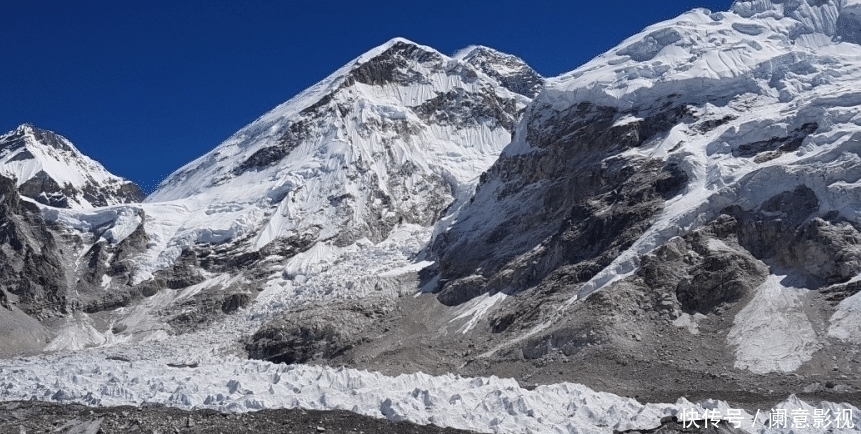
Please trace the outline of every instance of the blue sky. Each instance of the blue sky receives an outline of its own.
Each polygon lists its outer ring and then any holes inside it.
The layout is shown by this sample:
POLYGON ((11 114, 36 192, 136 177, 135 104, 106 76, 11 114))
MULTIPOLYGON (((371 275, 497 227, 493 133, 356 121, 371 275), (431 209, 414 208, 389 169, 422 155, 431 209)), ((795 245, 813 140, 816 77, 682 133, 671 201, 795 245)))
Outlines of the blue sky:
POLYGON ((318 81, 353 58, 397 35, 451 54, 469 44, 482 44, 520 56, 546 77, 571 70, 647 26, 696 7, 727 11, 731 0, 608 0, 602 1, 486 0, 388 1, 152 0, 146 2, 38 0, 0 2, 3 29, 0 33, 0 129, 8 131, 24 121, 61 133, 115 174, 129 178, 150 192, 169 173, 209 150, 250 121, 318 81))

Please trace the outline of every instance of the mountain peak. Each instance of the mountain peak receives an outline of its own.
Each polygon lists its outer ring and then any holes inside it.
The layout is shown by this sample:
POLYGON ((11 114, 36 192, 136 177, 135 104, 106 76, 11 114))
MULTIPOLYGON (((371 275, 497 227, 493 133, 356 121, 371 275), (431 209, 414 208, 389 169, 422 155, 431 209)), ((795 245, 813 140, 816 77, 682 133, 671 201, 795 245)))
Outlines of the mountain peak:
POLYGON ((25 123, 0 136, 0 175, 16 179, 19 191, 23 195, 47 205, 66 208, 86 208, 139 201, 143 199, 143 194, 136 185, 109 172, 100 164, 81 153, 68 139, 52 131, 39 128, 30 123, 25 123))
POLYGON ((380 45, 369 50, 357 58, 354 64, 358 66, 362 64, 376 60, 389 58, 393 55, 409 56, 422 55, 433 55, 442 56, 439 52, 431 47, 422 45, 402 37, 395 37, 380 45))
MULTIPOLYGON (((310 241, 327 241, 343 247, 363 237, 376 242, 386 238, 399 224, 430 225, 454 199, 471 188, 478 174, 491 165, 507 142, 527 100, 469 64, 451 58, 434 49, 402 38, 394 38, 354 59, 327 78, 260 117, 206 155, 176 171, 147 200, 148 204, 194 197, 192 202, 209 207, 215 201, 230 201, 232 209, 238 206, 263 229, 252 247, 307 246, 310 241)), ((226 217, 212 214, 220 225, 226 217)), ((243 220, 237 227, 253 227, 243 220)))
POLYGON ((19 147, 29 145, 45 146, 59 150, 71 152, 79 152, 66 138, 50 130, 40 128, 31 123, 24 123, 0 137, 0 149, 14 147, 19 147))
POLYGON ((518 57, 483 45, 472 45, 455 53, 454 58, 470 65, 498 81, 509 90, 529 98, 534 98, 542 88, 544 83, 543 77, 539 74, 524 61, 518 57))
POLYGON ((24 134, 30 133, 36 127, 31 123, 26 122, 28 123, 23 123, 17 127, 13 130, 15 133, 24 134))
POLYGON ((350 73, 350 77, 357 82, 372 85, 379 85, 396 83, 403 84, 420 80, 426 71, 421 71, 417 69, 438 69, 443 65, 447 58, 433 48, 415 43, 406 39, 398 37, 390 40, 385 43, 366 52, 355 61, 350 73))
POLYGON ((462 49, 457 51, 452 57, 456 59, 462 60, 478 55, 488 53, 496 55, 502 55, 509 56, 507 53, 503 53, 495 49, 482 45, 479 44, 475 45, 470 45, 462 49))

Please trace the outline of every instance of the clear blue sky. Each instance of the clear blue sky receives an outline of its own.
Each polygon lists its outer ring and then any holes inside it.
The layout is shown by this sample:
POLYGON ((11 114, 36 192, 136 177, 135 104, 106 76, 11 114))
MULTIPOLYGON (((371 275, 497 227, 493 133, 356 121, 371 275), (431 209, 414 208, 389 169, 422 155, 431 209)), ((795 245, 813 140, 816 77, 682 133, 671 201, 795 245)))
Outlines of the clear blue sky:
POLYGON ((219 144, 225 138, 266 111, 318 81, 353 58, 397 35, 450 54, 470 44, 482 44, 520 56, 546 77, 569 71, 652 23, 675 16, 694 7, 728 10, 731 0, 607 0, 603 1, 485 0, 390 1, 154 0, 143 2, 113 1, 14 1, 0 1, 2 24, 0 35, 0 129, 7 131, 26 121, 70 138, 80 149, 118 175, 130 178, 149 192, 169 173, 219 144))

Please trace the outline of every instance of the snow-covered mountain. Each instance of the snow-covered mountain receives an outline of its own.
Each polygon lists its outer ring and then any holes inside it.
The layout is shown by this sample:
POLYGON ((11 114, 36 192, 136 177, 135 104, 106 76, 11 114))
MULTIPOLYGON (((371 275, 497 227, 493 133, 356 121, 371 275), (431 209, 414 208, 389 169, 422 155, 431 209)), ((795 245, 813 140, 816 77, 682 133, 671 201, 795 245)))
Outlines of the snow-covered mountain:
POLYGON ((20 193, 47 205, 63 208, 83 209, 125 203, 139 202, 145 198, 140 188, 133 183, 110 173, 102 165, 83 154, 67 139, 53 132, 41 129, 29 124, 24 124, 11 131, 0 136, 0 175, 15 179, 20 193))
POLYGON ((445 304, 466 306, 485 316, 469 329, 483 340, 478 359, 517 364, 524 359, 544 363, 558 359, 578 365, 577 382, 611 376, 617 390, 642 390, 643 383, 662 390, 691 387, 709 390, 767 390, 773 375, 798 374, 782 386, 782 392, 826 390, 822 378, 847 391, 859 389, 858 311, 861 265, 861 47, 858 36, 860 4, 852 1, 769 1, 737 1, 728 13, 699 9, 648 28, 574 71, 549 79, 518 125, 514 140, 483 178, 474 196, 434 245, 441 273, 438 298, 445 304), (718 370, 727 374, 713 379, 706 374, 718 370), (674 379, 661 373, 682 372, 674 379))
MULTIPOLYGON (((436 222, 460 207, 484 171, 499 155, 530 99, 508 88, 533 89, 542 79, 518 59, 479 46, 463 51, 458 59, 398 37, 358 57, 328 77, 245 127, 212 151, 174 172, 144 203, 116 204, 94 209, 43 209, 44 218, 51 224, 61 248, 77 256, 64 262, 66 305, 92 313, 129 306, 164 290, 173 294, 160 302, 158 315, 146 321, 125 322, 125 335, 141 339, 164 329, 179 331, 213 320, 212 307, 228 313, 251 302, 265 286, 290 286, 322 262, 335 260, 341 253, 384 242, 391 236, 409 241, 414 256, 430 235, 436 222), (182 305, 173 291, 199 285, 182 305), (487 53, 478 61, 469 53, 487 53)), ((8 149, 17 150, 37 137, 50 137, 62 150, 75 150, 64 138, 25 126, 8 136, 8 149)), ((67 158, 48 168, 50 174, 76 174, 77 162, 92 160, 67 158)), ((87 332, 84 345, 106 341, 87 332)), ((85 173, 91 178, 102 173, 95 169, 85 173)), ((10 154, 10 164, 23 159, 10 154)))
POLYGON ((533 69, 521 59, 513 55, 500 52, 487 46, 471 46, 456 53, 453 57, 466 62, 493 78, 509 90, 531 98, 535 97, 543 87, 544 79, 533 69))
MULTIPOLYGON (((603 432, 656 427, 684 410, 744 408, 745 432, 779 432, 751 416, 757 408, 814 409, 792 393, 832 411, 856 410, 854 425, 859 429, 861 283, 861 4, 856 0, 736 1, 728 13, 698 9, 648 28, 573 71, 545 81, 520 60, 485 47, 471 47, 452 56, 397 38, 355 59, 313 87, 261 117, 214 149, 171 175, 145 203, 84 210, 41 208, 45 226, 27 200, 0 206, 9 238, 26 248, 2 250, 10 262, 62 270, 47 283, 75 282, 66 306, 34 339, 51 336, 45 350, 64 352, 97 346, 85 355, 41 357, 0 366, 21 375, 0 382, 8 396, 109 404, 155 402, 182 407, 245 411, 282 406, 333 408, 492 432, 603 432), (319 363, 381 372, 302 366, 279 368, 268 362, 319 363), (146 380, 166 367, 183 371, 167 380, 146 380), (74 254, 34 256, 23 251, 60 250, 74 254), (463 380, 452 373, 484 378, 463 380)), ((20 303, 20 296, 6 290, 5 304, 20 303)), ((34 286, 30 294, 54 294, 34 286)))
MULTIPOLYGON (((342 247, 364 238, 376 242, 384 240, 397 224, 432 225, 455 197, 467 195, 477 176, 496 159, 529 99, 512 91, 471 63, 446 56, 431 48, 397 38, 362 55, 306 91, 279 106, 233 135, 218 147, 170 175, 146 201, 152 203, 175 201, 206 208, 213 219, 237 221, 228 237, 253 236, 252 249, 258 250, 276 240, 286 249, 303 250, 317 241, 328 241, 342 247)), ((537 75, 523 78, 531 87, 542 80, 537 75)), ((517 86, 521 76, 511 75, 508 83, 517 86)), ((495 75, 501 78, 510 71, 504 70, 495 75)))

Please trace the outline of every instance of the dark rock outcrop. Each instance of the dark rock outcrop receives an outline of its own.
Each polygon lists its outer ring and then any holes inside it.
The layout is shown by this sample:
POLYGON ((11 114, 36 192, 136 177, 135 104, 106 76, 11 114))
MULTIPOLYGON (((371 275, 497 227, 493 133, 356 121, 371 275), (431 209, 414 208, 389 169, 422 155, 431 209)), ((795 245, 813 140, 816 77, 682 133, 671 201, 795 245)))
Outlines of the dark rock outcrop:
POLYGON ((861 5, 856 5, 843 6, 836 24, 836 36, 842 41, 857 44, 861 44, 861 5))
POLYGON ((667 307, 670 311, 678 308, 687 313, 709 313, 728 304, 740 301, 763 282, 769 271, 764 265, 738 245, 735 235, 738 221, 726 215, 722 215, 712 223, 683 237, 675 237, 651 253, 643 256, 637 274, 646 287, 668 296, 655 301, 656 308, 667 307))
POLYGON ((317 306, 309 306, 299 310, 287 312, 278 320, 269 322, 252 336, 246 346, 249 357, 279 363, 303 363, 315 360, 328 360, 340 355, 369 338, 362 333, 363 329, 391 309, 390 301, 383 301, 379 305, 366 300, 362 303, 354 304, 346 303, 328 304, 324 310, 317 306))
POLYGON ((533 99, 539 93, 543 86, 544 80, 537 72, 516 56, 499 52, 483 46, 474 47, 464 58, 464 61, 480 70, 487 75, 495 79, 504 87, 511 91, 533 99))
POLYGON ((834 218, 831 222, 823 218, 837 215, 822 212, 817 195, 808 187, 801 185, 792 190, 781 193, 766 201, 756 210, 745 211, 736 205, 723 211, 739 221, 736 227, 739 243, 756 257, 794 271, 807 278, 807 285, 814 288, 845 282, 861 272, 861 234, 851 223, 834 218))
POLYGON ((441 69, 443 65, 443 59, 439 54, 425 49, 417 45, 401 40, 393 43, 389 48, 353 70, 350 74, 350 79, 356 82, 372 85, 401 84, 409 84, 422 82, 423 78, 421 73, 411 68, 411 63, 416 62, 432 68, 441 69))
POLYGON ((688 178, 686 172, 673 163, 619 155, 623 151, 636 147, 688 116, 687 110, 672 105, 657 112, 649 112, 643 121, 618 125, 614 122, 621 115, 612 109, 582 104, 561 112, 539 111, 527 126, 527 140, 534 148, 533 152, 513 155, 503 154, 494 166, 483 175, 473 202, 460 216, 457 223, 435 240, 433 250, 439 257, 442 277, 439 298, 444 304, 458 304, 484 293, 494 291, 513 293, 535 286, 551 274, 573 285, 588 280, 629 247, 650 226, 652 218, 663 209, 664 201, 684 190, 688 178), (493 203, 496 208, 493 220, 481 217, 481 208, 493 203))
POLYGON ((14 181, 0 176, 0 292, 6 292, 6 304, 13 303, 26 313, 36 318, 43 319, 67 311, 67 286, 66 277, 60 257, 62 253, 37 207, 20 199, 14 181))

